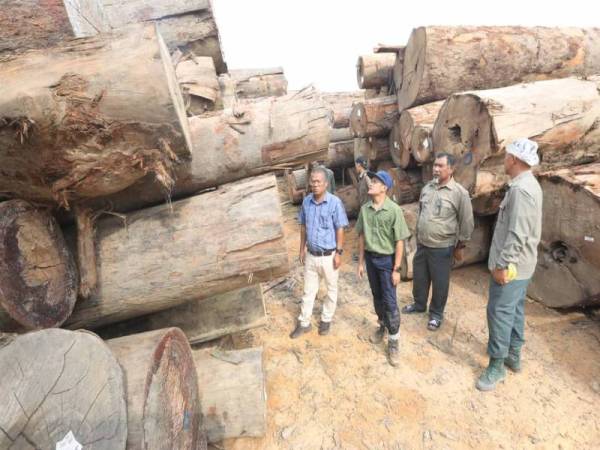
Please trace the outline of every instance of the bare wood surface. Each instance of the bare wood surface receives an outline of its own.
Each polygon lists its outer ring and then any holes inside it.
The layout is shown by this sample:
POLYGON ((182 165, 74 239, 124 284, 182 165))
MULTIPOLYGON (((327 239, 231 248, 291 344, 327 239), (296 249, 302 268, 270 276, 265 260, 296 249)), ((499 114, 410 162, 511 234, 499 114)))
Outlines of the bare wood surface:
POLYGON ((287 95, 287 80, 284 73, 283 68, 279 67, 273 68, 243 69, 231 70, 226 74, 222 74, 219 78, 223 107, 228 108, 232 107, 237 100, 250 99, 254 99, 264 97, 276 97, 287 95))
POLYGON ((329 145, 327 157, 325 161, 325 165, 330 168, 342 168, 349 167, 354 165, 354 140, 334 142, 329 145))
POLYGON ((220 96, 220 88, 214 64, 213 59, 209 57, 198 57, 194 56, 189 59, 179 62, 176 66, 176 73, 177 79, 180 85, 187 113, 191 116, 201 114, 215 109, 215 105, 220 96))
POLYGON ((0 343, 0 405, 0 449, 52 449, 72 431, 75 440, 87 450, 114 450, 125 449, 127 437, 127 407, 125 399, 125 385, 122 370, 114 356, 101 339, 89 332, 49 329, 21 335, 0 343))
POLYGON ((353 185, 349 185, 336 189, 335 194, 337 196, 340 198, 344 206, 347 217, 351 219, 358 217, 360 210, 360 206, 358 191, 357 187, 353 185))
POLYGON ((410 169, 406 170, 399 168, 393 168, 388 171, 393 181, 393 186, 388 195, 397 203, 400 205, 411 203, 418 201, 423 184, 421 172, 419 169, 410 169))
POLYGON ((337 92, 323 93, 322 97, 327 106, 331 109, 333 118, 333 128, 348 128, 350 125, 350 116, 353 104, 365 100, 365 95, 364 91, 352 91, 350 92, 337 92))
POLYGON ((353 107, 350 119, 350 126, 355 137, 385 136, 389 133, 393 125, 398 119, 399 114, 396 107, 396 96, 384 96, 370 99, 363 102, 356 103, 353 107))
POLYGON ((87 298, 95 291, 98 282, 97 265, 95 247, 95 219, 93 211, 87 208, 76 206, 75 213, 77 232, 77 257, 79 273, 79 294, 81 298, 87 298))
POLYGON ((378 88, 382 86, 389 86, 392 75, 392 72, 396 58, 396 54, 383 52, 359 56, 356 67, 357 73, 357 81, 359 89, 367 89, 378 88))
POLYGON ((600 72, 600 28, 505 27, 472 26, 463 27, 433 26, 413 29, 405 50, 402 86, 398 95, 398 106, 400 111, 421 104, 443 99, 454 93, 469 90, 498 88, 528 81, 596 74, 600 72))

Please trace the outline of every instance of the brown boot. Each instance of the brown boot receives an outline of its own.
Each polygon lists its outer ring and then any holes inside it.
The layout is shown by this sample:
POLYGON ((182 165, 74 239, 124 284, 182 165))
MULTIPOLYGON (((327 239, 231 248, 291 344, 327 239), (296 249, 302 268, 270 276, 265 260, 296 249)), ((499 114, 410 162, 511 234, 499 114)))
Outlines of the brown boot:
POLYGON ((382 324, 380 324, 379 328, 370 336, 369 341, 374 344, 378 344, 382 342, 384 338, 386 330, 385 326, 382 324))
POLYGON ((399 340, 396 340, 388 339, 388 343, 387 354, 389 364, 395 367, 398 366, 399 362, 399 340))

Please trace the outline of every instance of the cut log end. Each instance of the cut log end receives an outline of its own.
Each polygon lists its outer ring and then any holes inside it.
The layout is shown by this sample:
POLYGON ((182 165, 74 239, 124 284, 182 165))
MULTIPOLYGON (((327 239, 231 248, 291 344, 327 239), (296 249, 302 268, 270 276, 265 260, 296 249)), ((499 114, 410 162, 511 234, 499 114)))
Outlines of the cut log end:
POLYGON ((418 164, 426 163, 432 161, 434 155, 432 150, 431 131, 431 127, 416 126, 413 131, 410 146, 410 150, 413 157, 418 164))
POLYGON ((366 137, 367 127, 368 123, 367 118, 366 108, 362 102, 359 102, 352 106, 352 111, 350 115, 350 127, 355 137, 366 137))
POLYGON ((70 315, 75 304, 78 286, 78 277, 74 260, 66 245, 60 228, 52 216, 47 212, 37 210, 27 202, 20 200, 10 200, 0 204, 0 303, 12 319, 28 329, 50 328, 60 326, 70 315))
POLYGON ((397 95, 398 106, 398 110, 401 111, 413 106, 418 94, 425 65, 426 43, 426 29, 421 27, 413 30, 406 46, 404 54, 402 73, 402 83, 397 95))
POLYGON ((389 144, 390 154, 394 163, 399 167, 405 169, 416 165, 410 151, 410 137, 407 130, 408 128, 412 134, 412 126, 407 126, 407 124, 402 125, 402 122, 406 122, 406 117, 403 121, 402 114, 400 118, 393 126, 389 136, 389 144))

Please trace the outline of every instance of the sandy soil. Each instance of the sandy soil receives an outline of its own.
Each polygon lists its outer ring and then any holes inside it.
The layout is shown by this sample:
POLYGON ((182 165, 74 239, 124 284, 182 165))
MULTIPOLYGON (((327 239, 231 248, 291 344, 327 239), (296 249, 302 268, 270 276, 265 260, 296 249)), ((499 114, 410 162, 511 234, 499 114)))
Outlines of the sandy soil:
MULTIPOLYGON (((471 266, 453 272, 445 321, 438 333, 426 330, 426 316, 403 316, 401 328, 401 365, 394 369, 386 361, 384 345, 369 344, 368 337, 375 329, 376 322, 367 281, 356 279, 352 254, 356 246, 356 235, 350 229, 340 281, 339 301, 330 336, 320 337, 316 331, 320 310, 319 300, 314 311, 313 332, 293 341, 287 336, 295 324, 302 288, 302 270, 296 262, 299 239, 295 216, 297 208, 285 203, 283 207, 290 255, 295 266, 287 278, 267 292, 268 326, 234 338, 239 346, 264 345, 268 403, 268 428, 265 438, 229 440, 215 447, 229 450, 254 449, 420 449, 499 448, 588 449, 600 447, 600 314, 577 312, 559 313, 530 300, 526 306, 526 344, 523 351, 524 369, 519 375, 510 373, 494 392, 480 393, 473 385, 486 364, 487 329, 485 316, 488 276, 483 266, 471 266)), ((411 282, 403 282, 398 289, 400 307, 410 302, 411 282)))

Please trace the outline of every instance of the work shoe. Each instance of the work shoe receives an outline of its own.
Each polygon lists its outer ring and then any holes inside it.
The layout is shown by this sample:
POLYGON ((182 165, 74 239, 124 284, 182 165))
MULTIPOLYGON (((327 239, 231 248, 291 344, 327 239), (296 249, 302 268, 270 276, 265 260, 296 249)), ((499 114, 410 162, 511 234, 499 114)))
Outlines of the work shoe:
POLYGON ((504 360, 504 365, 514 372, 517 373, 521 371, 520 349, 510 348, 508 356, 504 360))
POLYGON ((326 322, 320 321, 318 331, 319 335, 324 335, 322 336, 329 334, 330 330, 330 326, 331 324, 330 322, 326 322))
POLYGON ((387 354, 389 364, 395 367, 399 364, 399 340, 396 340, 388 339, 388 343, 387 354))
POLYGON ((433 319, 430 319, 427 326, 428 330, 432 331, 436 331, 440 328, 441 324, 441 321, 437 319, 431 318, 433 319))
POLYGON ((490 391, 495 389, 497 383, 504 379, 506 375, 506 372, 504 368, 504 359, 500 358, 490 358, 489 364, 485 371, 480 376, 476 384, 477 389, 481 391, 490 391))
POLYGON ((369 341, 374 344, 378 344, 382 342, 384 338, 386 330, 385 326, 381 323, 380 325, 376 331, 370 336, 369 341))
POLYGON ((312 330, 312 325, 310 324, 307 326, 303 327, 300 322, 298 322, 295 329, 290 333, 289 337, 293 339, 297 338, 303 334, 307 333, 312 330))
POLYGON ((401 312, 405 314, 412 314, 423 313, 427 310, 423 309, 420 309, 417 305, 416 303, 413 303, 403 307, 401 312))

